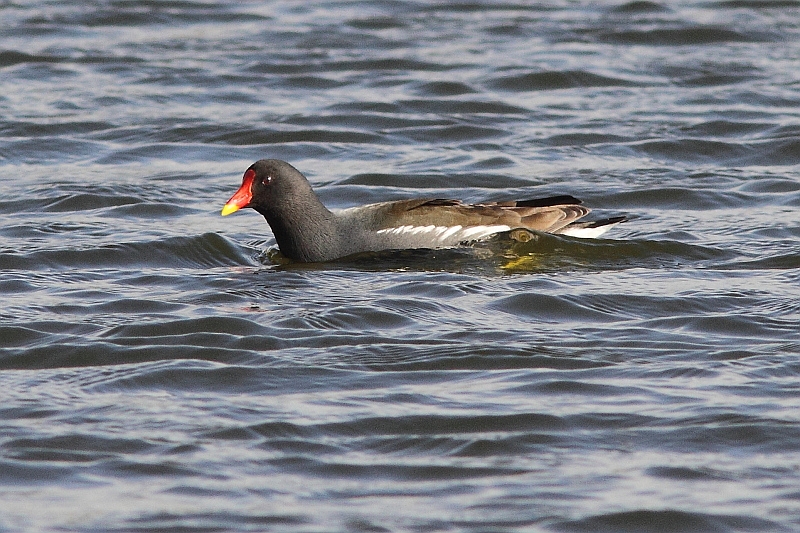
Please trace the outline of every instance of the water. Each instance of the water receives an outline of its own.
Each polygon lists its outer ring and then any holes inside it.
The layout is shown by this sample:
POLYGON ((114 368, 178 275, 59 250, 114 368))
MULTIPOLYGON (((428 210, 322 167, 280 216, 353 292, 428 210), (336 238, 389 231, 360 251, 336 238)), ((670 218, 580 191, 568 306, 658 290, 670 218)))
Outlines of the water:
POLYGON ((0 5, 0 531, 794 531, 800 529, 800 82, 800 3, 792 1, 608 2, 237 2, 53 2, 34 0, 0 5), (218 213, 252 162, 265 156, 286 159, 307 174, 325 203, 335 207, 421 195, 477 201, 566 193, 580 197, 601 216, 628 215, 631 219, 597 242, 547 236, 514 246, 501 239, 472 249, 404 252, 322 265, 294 265, 278 260, 267 224, 251 210, 223 218, 218 213))

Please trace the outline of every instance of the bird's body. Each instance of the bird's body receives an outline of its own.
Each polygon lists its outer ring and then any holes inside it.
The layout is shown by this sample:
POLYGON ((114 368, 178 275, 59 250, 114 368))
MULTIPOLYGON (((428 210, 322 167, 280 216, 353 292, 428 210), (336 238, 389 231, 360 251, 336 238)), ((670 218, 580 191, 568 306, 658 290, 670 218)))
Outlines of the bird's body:
POLYGON ((498 233, 519 229, 577 236, 596 236, 625 218, 619 217, 589 223, 575 222, 591 211, 572 196, 560 196, 533 200, 475 204, 465 204, 457 200, 426 198, 377 203, 332 212, 326 208, 313 191, 305 176, 286 162, 275 160, 262 160, 253 164, 244 174, 242 186, 223 208, 223 216, 245 207, 251 207, 263 215, 272 229, 281 252, 289 258, 304 262, 327 261, 359 253, 398 249, 451 247, 481 240, 498 233))

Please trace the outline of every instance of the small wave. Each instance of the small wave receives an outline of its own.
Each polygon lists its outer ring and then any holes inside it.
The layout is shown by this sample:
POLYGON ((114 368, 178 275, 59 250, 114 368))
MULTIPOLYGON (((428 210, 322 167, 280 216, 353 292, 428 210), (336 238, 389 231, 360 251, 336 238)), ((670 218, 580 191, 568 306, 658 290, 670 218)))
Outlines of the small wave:
POLYGON ((90 193, 74 193, 62 195, 52 199, 47 200, 45 204, 41 207, 41 211, 61 213, 62 212, 70 212, 90 210, 109 207, 123 206, 140 203, 142 200, 136 197, 123 195, 116 193, 103 194, 96 192, 90 193))
POLYGON ((695 137, 717 137, 738 136, 751 135, 769 131, 775 127, 774 124, 766 122, 743 122, 731 120, 719 119, 715 119, 683 127, 679 129, 686 134, 695 137))
POLYGON ((197 236, 185 237, 171 237, 153 241, 101 245, 92 248, 70 249, 40 250, 28 253, 8 252, 0 252, 0 268, 27 270, 37 270, 51 268, 107 268, 112 267, 128 269, 138 267, 158 268, 156 267, 205 268, 251 264, 252 260, 245 250, 224 237, 213 232, 197 236))
POLYGON ((713 2, 708 5, 710 5, 722 8, 737 9, 751 9, 762 10, 788 8, 795 8, 800 7, 800 1, 796 0, 724 0, 717 2, 713 2))
POLYGON ((445 189, 441 192, 437 192, 437 197, 444 197, 440 195, 453 195, 451 188, 454 181, 462 188, 472 187, 476 188, 501 190, 505 192, 509 189, 529 187, 533 184, 530 180, 509 175, 490 173, 477 174, 473 172, 468 173, 446 174, 430 174, 426 173, 418 174, 390 174, 376 173, 356 174, 338 182, 337 185, 360 185, 372 187, 402 187, 398 194, 408 195, 407 190, 422 191, 426 195, 433 194, 425 189, 445 189))
POLYGON ((56 482, 73 483, 78 480, 74 467, 63 465, 43 464, 37 461, 22 462, 9 452, 0 462, 0 483, 6 486, 27 486, 36 485, 47 486, 56 482))
POLYGON ((667 7, 659 3, 645 0, 634 0, 612 8, 608 10, 610 13, 623 14, 628 15, 632 14, 655 13, 665 13, 671 11, 667 7))
POLYGON ((492 304, 492 308, 502 312, 512 314, 515 318, 524 317, 535 317, 537 321, 548 321, 560 324, 578 323, 580 324, 617 321, 619 317, 613 314, 601 312, 583 303, 579 300, 557 296, 528 292, 505 297, 492 304))
POLYGON ((762 257, 755 259, 741 259, 734 261, 726 262, 716 267, 722 269, 756 271, 759 270, 794 270, 800 268, 800 253, 794 252, 783 254, 777 254, 766 257, 762 257))
POLYGON ((399 29, 407 27, 407 24, 405 18, 399 18, 395 16, 372 16, 365 18, 355 18, 347 21, 346 24, 354 28, 362 30, 376 30, 399 29))
POLYGON ((80 26, 94 28, 98 27, 182 25, 188 23, 208 23, 213 22, 222 23, 239 21, 246 22, 267 18, 251 12, 238 12, 231 10, 231 5, 222 4, 217 6, 211 6, 197 2, 186 2, 177 9, 171 4, 158 5, 143 1, 135 1, 117 6, 96 6, 92 9, 54 10, 44 10, 39 14, 25 20, 27 26, 80 26))
POLYGON ((647 469, 646 473, 653 477, 669 480, 684 480, 688 481, 697 480, 705 480, 709 481, 722 480, 728 480, 735 481, 736 477, 722 471, 705 468, 672 467, 664 466, 655 466, 647 469))
POLYGON ((425 127, 449 123, 445 119, 395 113, 380 113, 371 111, 367 105, 361 111, 355 110, 346 113, 338 112, 330 112, 306 116, 293 117, 285 122, 302 127, 335 127, 339 129, 346 127, 370 132, 395 129, 425 127))
POLYGON ((717 163, 724 161, 739 161, 752 156, 752 149, 743 143, 728 142, 700 139, 678 139, 676 140, 662 140, 637 142, 630 145, 637 150, 651 156, 659 158, 666 158, 672 160, 696 163, 698 162, 717 163))
MULTIPOLYGON (((730 85, 748 82, 763 77, 765 74, 760 66, 751 62, 739 61, 733 59, 714 63, 688 64, 680 62, 671 62, 661 65, 655 66, 655 72, 667 78, 671 85, 687 87, 700 87, 722 85, 730 85)), ((752 99, 742 98, 746 103, 753 104, 752 99)))
POLYGON ((294 143, 331 143, 378 144, 383 142, 382 137, 376 134, 349 130, 314 129, 310 130, 265 131, 259 130, 239 131, 213 136, 208 140, 212 142, 221 142, 237 146, 294 143))
POLYGON ((44 137, 39 136, 31 138, 23 138, 19 140, 8 140, 0 141, 0 160, 8 160, 26 164, 39 165, 46 163, 62 163, 66 160, 79 160, 94 157, 99 153, 104 152, 106 147, 95 141, 61 137, 44 137))
POLYGON ((11 121, 7 121, 0 126, 0 133, 8 137, 36 137, 40 139, 43 137, 92 133, 111 129, 115 127, 113 123, 98 121, 72 121, 66 120, 55 123, 47 122, 11 121))
POLYGON ((535 72, 504 76, 500 76, 489 82, 490 86, 502 90, 519 92, 563 89, 581 87, 617 87, 636 86, 640 84, 626 80, 599 75, 584 71, 547 71, 543 72, 535 72))
MULTIPOLYGON (((230 351, 221 348, 218 358, 191 359, 166 357, 133 365, 116 365, 113 370, 105 370, 103 378, 94 380, 85 386, 86 390, 96 393, 129 390, 169 390, 229 392, 233 394, 242 394, 256 391, 261 394, 270 389, 276 390, 288 388, 294 371, 284 365, 278 366, 277 362, 267 356, 237 357, 235 363, 230 351), (258 366, 247 365, 249 361, 257 362, 258 366), (272 366, 264 366, 271 362, 272 366)), ((154 346, 161 346, 167 354, 172 353, 177 347, 186 345, 164 343, 162 339, 154 338, 154 346)), ((206 343, 212 338, 195 335, 197 344, 206 343)), ((308 384, 304 383, 298 390, 303 389, 308 390, 308 384)), ((211 354, 209 350, 197 353, 211 354)), ((226 438, 223 431, 219 438, 226 438)), ((270 345, 265 343, 264 350, 270 345)))
MULTIPOLYGON (((97 341, 87 342, 86 338, 63 339, 58 344, 38 345, 22 348, 6 350, 0 362, 2 369, 44 369, 110 366, 168 360, 201 360, 225 363, 241 362, 244 354, 238 349, 226 349, 225 347, 203 345, 209 338, 198 335, 194 344, 188 338, 186 344, 176 343, 159 344, 156 338, 152 344, 143 344, 144 339, 138 339, 136 345, 119 344, 112 341, 97 341)), ((253 359, 259 358, 258 354, 254 354, 253 359)))
POLYGON ((115 457, 119 454, 140 453, 153 450, 156 446, 141 439, 122 438, 116 437, 112 438, 95 435, 73 434, 68 434, 50 437, 39 437, 35 441, 26 438, 10 439, 3 444, 9 455, 18 460, 27 461, 39 461, 54 462, 59 461, 76 462, 100 460, 115 457))
POLYGON ((502 129, 484 126, 467 125, 463 125, 421 127, 417 128, 403 130, 402 132, 395 132, 393 137, 402 137, 417 142, 424 142, 432 144, 443 143, 478 141, 493 139, 510 135, 507 131, 502 129))
POLYGON ((402 112, 406 113, 410 110, 418 112, 444 115, 463 114, 472 116, 481 114, 492 115, 511 115, 520 116, 528 114, 528 110, 523 107, 495 100, 457 100, 432 98, 419 100, 404 100, 400 102, 404 108, 402 112))
POLYGON ((385 57, 374 59, 342 60, 316 61, 302 62, 260 62, 252 64, 246 68, 247 72, 262 74, 275 74, 279 75, 296 74, 317 74, 321 72, 341 72, 345 71, 360 72, 368 72, 372 76, 378 76, 387 72, 445 71, 458 68, 464 65, 457 65, 428 62, 414 59, 385 57))
POLYGON ((421 95, 431 97, 440 97, 455 96, 476 93, 476 89, 465 83, 460 82, 442 81, 437 81, 433 82, 427 82, 418 84, 415 88, 415 92, 421 95))
POLYGON ((554 531, 571 532, 622 533, 626 532, 647 533, 661 533, 667 531, 698 531, 718 533, 740 531, 780 531, 784 530, 780 525, 772 521, 740 515, 722 515, 674 510, 639 510, 596 515, 578 520, 563 522, 551 526, 554 531))
MULTIPOLYGON (((165 124, 158 127, 113 129, 95 135, 96 138, 112 141, 170 143, 183 143, 189 138, 196 142, 215 143, 236 146, 247 146, 294 143, 381 143, 381 136, 374 133, 342 129, 340 123, 338 129, 323 128, 315 129, 259 129, 244 127, 229 127, 221 125, 201 124, 189 126, 183 125, 165 124)), ((161 147, 164 149, 180 150, 180 148, 161 147)), ((139 152, 147 148, 140 146, 139 152)))
POLYGON ((275 325, 282 328, 301 330, 306 331, 310 329, 331 332, 356 332, 383 331, 412 326, 415 322, 408 317, 404 313, 364 306, 349 306, 345 308, 337 308, 316 312, 312 314, 295 316, 278 320, 275 325))
POLYGON ((746 33, 722 27, 708 26, 696 26, 692 27, 660 28, 645 30, 596 31, 593 37, 596 41, 607 43, 633 45, 675 46, 688 46, 705 45, 721 43, 746 43, 769 42, 780 40, 779 36, 766 32, 755 32, 751 31, 746 33))
POLYGON ((276 81, 274 85, 291 89, 312 90, 327 90, 348 85, 349 82, 337 80, 327 77, 316 75, 304 74, 306 75, 300 75, 283 77, 276 81))
POLYGON ((544 142, 549 145, 554 146, 586 146, 600 144, 606 144, 617 145, 625 143, 632 142, 632 138, 612 134, 596 133, 588 133, 582 132, 580 133, 573 133, 553 135, 546 138, 544 142))
POLYGON ((491 248, 497 253, 506 258, 506 262, 500 265, 505 272, 520 272, 543 271, 586 268, 593 269, 618 269, 638 267, 654 267, 687 263, 710 265, 732 260, 738 256, 736 252, 719 248, 670 240, 633 239, 629 240, 589 239, 568 238, 547 234, 536 234, 537 238, 525 243, 513 243, 510 248, 501 248, 508 242, 498 239, 491 242, 491 248))
POLYGON ((0 68, 27 63, 52 63, 61 61, 64 59, 56 56, 38 54, 34 55, 22 52, 11 50, 7 50, 0 52, 0 68))
POLYGON ((672 140, 643 141, 627 144, 631 147, 653 157, 694 164, 699 163, 736 165, 741 166, 790 166, 800 164, 800 140, 792 138, 788 139, 780 138, 761 141, 736 142, 702 139, 693 139, 685 138, 672 140))

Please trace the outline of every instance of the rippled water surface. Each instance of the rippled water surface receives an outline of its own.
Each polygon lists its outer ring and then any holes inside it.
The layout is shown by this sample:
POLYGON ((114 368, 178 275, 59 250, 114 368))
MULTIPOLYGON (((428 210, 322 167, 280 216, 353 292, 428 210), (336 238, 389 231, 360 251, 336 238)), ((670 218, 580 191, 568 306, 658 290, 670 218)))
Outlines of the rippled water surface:
POLYGON ((34 0, 0 4, 0 531, 797 531, 800 524, 800 2, 782 0, 662 2, 286 2, 120 1, 70 2, 34 0), (631 219, 596 242, 549 236, 513 245, 502 237, 469 249, 389 253, 316 266, 280 261, 267 223, 251 210, 222 219, 218 212, 252 162, 265 157, 285 159, 307 174, 327 206, 337 207, 415 196, 451 197, 474 201, 573 193, 603 216, 627 215, 631 219))

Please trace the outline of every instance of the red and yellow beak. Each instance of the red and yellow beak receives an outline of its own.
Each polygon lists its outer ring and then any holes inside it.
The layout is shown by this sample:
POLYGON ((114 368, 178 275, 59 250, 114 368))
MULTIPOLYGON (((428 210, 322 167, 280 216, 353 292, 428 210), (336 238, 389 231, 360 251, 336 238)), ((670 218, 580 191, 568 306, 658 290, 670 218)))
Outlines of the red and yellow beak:
POLYGON ((222 209, 221 214, 222 216, 226 216, 235 212, 242 208, 247 207, 252 200, 252 196, 251 187, 255 177, 255 173, 252 169, 248 169, 244 175, 241 187, 238 190, 227 202, 222 209))

